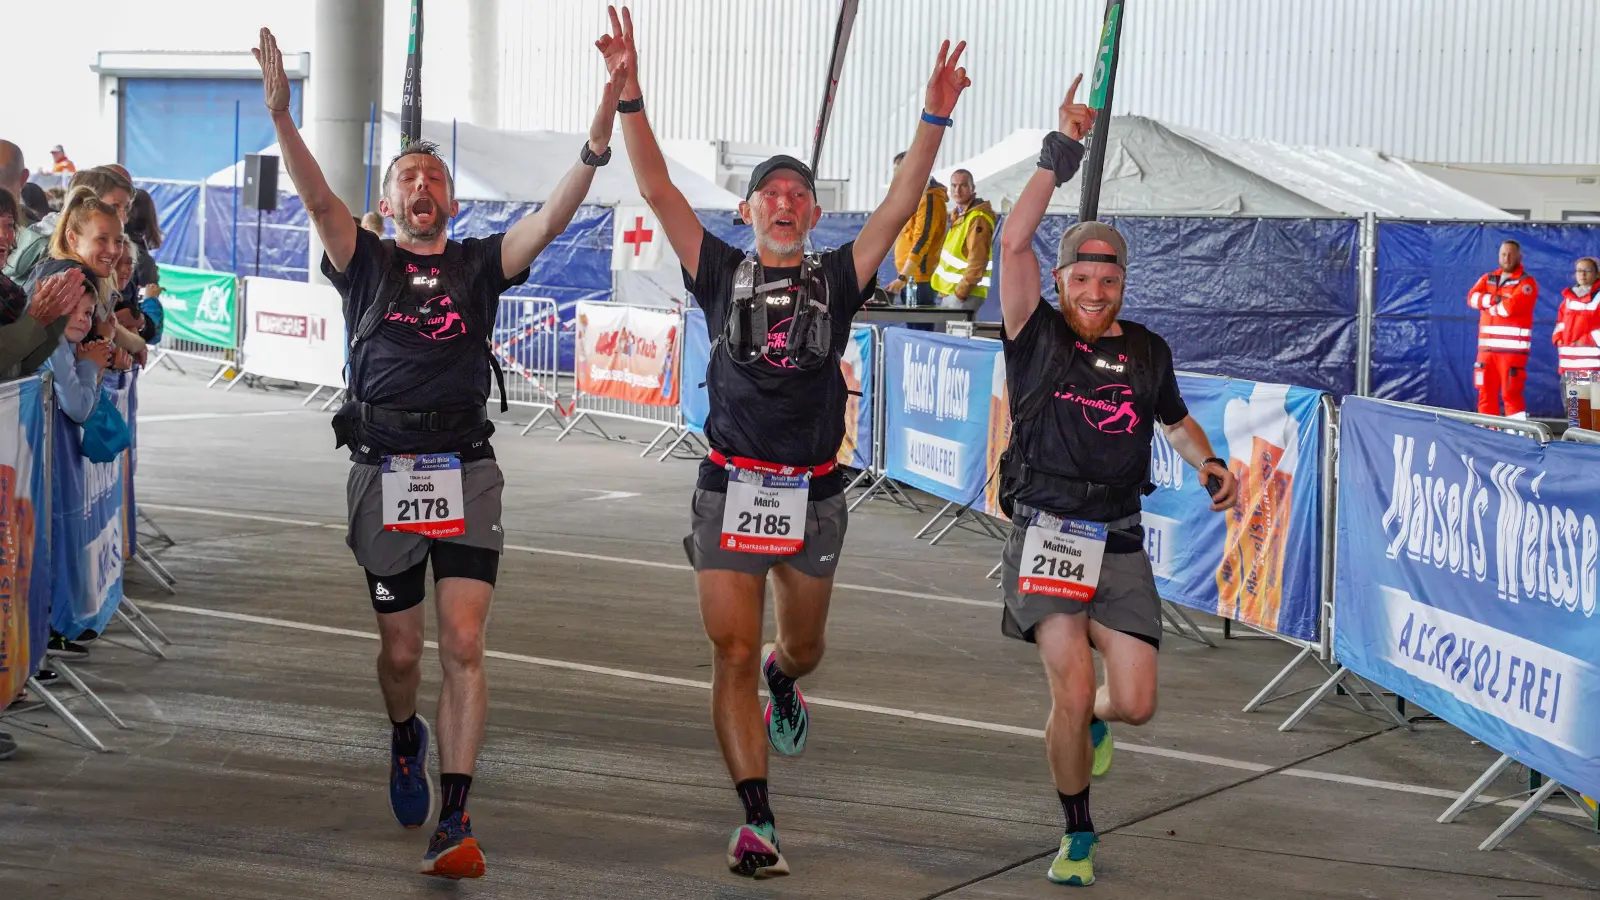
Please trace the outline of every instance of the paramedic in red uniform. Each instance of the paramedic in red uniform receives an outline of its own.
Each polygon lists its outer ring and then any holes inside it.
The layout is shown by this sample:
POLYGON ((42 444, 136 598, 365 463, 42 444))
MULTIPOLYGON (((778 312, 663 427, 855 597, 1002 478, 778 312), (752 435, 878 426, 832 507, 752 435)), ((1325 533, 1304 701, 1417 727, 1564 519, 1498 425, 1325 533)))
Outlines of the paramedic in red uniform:
POLYGON ((1583 257, 1575 263, 1574 286, 1563 289, 1558 321, 1551 339, 1558 351, 1560 375, 1564 378, 1581 371, 1600 376, 1600 292, 1597 288, 1597 278, 1600 274, 1600 265, 1594 257, 1583 257))
POLYGON ((1499 252, 1500 268, 1481 277, 1469 293, 1468 306, 1480 311, 1477 355, 1474 371, 1479 413, 1526 419, 1523 393, 1526 376, 1526 365, 1531 347, 1533 317, 1538 295, 1537 283, 1523 268, 1520 244, 1512 239, 1502 243, 1499 252))

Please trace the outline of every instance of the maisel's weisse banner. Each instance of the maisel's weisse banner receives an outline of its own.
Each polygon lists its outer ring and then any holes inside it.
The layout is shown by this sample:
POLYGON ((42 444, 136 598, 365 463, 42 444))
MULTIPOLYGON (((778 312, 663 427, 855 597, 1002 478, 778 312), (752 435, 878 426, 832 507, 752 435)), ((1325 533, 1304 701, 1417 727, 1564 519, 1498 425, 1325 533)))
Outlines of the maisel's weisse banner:
POLYGON ((1334 646, 1338 662, 1397 693, 1530 767, 1591 796, 1600 794, 1600 622, 1596 614, 1600 574, 1600 446, 1536 441, 1370 400, 1349 398, 1341 413, 1338 561, 1334 646))
POLYGON ((674 369, 678 355, 677 341, 680 318, 677 313, 616 304, 585 303, 578 303, 577 319, 576 376, 577 388, 582 393, 652 406, 673 406, 678 404, 678 383, 674 369))
POLYGON ((48 389, 40 378, 34 377, 0 384, 0 708, 14 699, 45 658, 48 635, 51 582, 49 575, 50 529, 46 515, 49 505, 45 500, 47 453, 45 441, 48 389))
POLYGON ((1323 452, 1321 392, 1303 388, 1218 378, 1179 376, 1179 387, 1193 417, 1210 436, 1216 453, 1240 479, 1239 504, 1227 513, 1212 512, 1210 496, 1196 474, 1156 429, 1150 479, 1158 488, 1143 502, 1146 543, 1161 596, 1169 601, 1305 641, 1319 640, 1320 587, 1322 578, 1319 462, 1323 452))
MULTIPOLYGON (((850 340, 841 361, 841 369, 849 392, 845 417, 846 433, 837 455, 837 463, 864 471, 873 465, 873 410, 876 387, 874 329, 866 325, 853 325, 850 340)), ((710 402, 705 384, 711 344, 703 310, 691 307, 686 313, 680 384, 681 408, 687 430, 703 435, 710 402)))
POLYGON ((977 497, 973 510, 999 515, 994 481, 989 478, 1005 448, 1009 434, 1002 346, 999 341, 970 339, 900 328, 887 328, 883 330, 885 410, 885 472, 890 478, 951 502, 964 503, 977 497))
MULTIPOLYGON (((124 564, 129 550, 130 513, 127 490, 132 455, 127 450, 110 463, 92 463, 81 454, 81 427, 57 409, 54 425, 52 480, 53 555, 54 571, 51 626, 71 640, 87 630, 103 631, 122 601, 124 564)), ((132 378, 122 384, 119 378, 108 376, 99 402, 113 402, 126 419, 131 411, 132 378)))

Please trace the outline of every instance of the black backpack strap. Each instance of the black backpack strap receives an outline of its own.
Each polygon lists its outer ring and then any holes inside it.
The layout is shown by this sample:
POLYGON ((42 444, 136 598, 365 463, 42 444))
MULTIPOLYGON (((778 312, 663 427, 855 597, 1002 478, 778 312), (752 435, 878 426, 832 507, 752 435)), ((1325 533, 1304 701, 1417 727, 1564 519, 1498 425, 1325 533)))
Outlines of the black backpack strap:
POLYGON ((1135 322, 1120 320, 1126 340, 1129 360, 1132 365, 1129 381, 1136 401, 1148 398, 1153 407, 1157 400, 1156 393, 1159 389, 1156 379, 1156 364, 1152 334, 1145 326, 1135 322))

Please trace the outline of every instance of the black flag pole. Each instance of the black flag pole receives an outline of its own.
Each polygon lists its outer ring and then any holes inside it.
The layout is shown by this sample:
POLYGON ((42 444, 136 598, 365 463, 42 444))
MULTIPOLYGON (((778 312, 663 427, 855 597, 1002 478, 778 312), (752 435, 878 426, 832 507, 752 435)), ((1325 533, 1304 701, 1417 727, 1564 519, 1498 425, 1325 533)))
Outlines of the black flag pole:
POLYGON ((408 47, 400 113, 400 147, 402 151, 411 143, 421 138, 422 126, 420 74, 422 65, 423 29, 423 0, 411 0, 408 47))
POLYGON ((835 98, 848 44, 860 0, 842 0, 836 28, 821 108, 814 133, 814 141, 810 161, 813 177, 816 177, 825 136, 835 98))
POLYGON ((1097 220, 1106 147, 1111 120, 1111 110, 1119 53, 1123 14, 1124 0, 1107 0, 1101 40, 1097 51, 1089 105, 1097 111, 1095 123, 1088 137, 1087 157, 1082 173, 1079 221, 1097 220))

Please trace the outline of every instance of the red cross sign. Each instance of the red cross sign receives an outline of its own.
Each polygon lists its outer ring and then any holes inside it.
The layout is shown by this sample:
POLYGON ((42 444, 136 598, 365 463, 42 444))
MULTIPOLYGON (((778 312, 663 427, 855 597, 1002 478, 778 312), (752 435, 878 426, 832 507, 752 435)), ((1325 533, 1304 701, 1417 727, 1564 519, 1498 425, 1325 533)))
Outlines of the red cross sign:
POLYGON ((644 218, 636 217, 635 229, 624 232, 624 243, 633 245, 633 254, 636 258, 641 254, 644 244, 651 242, 654 231, 644 228, 644 218))

